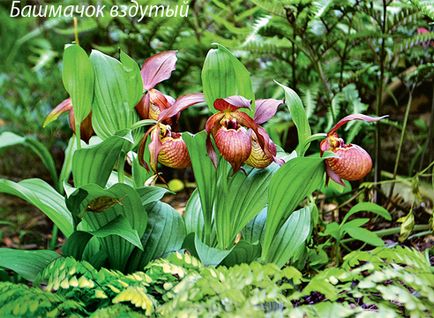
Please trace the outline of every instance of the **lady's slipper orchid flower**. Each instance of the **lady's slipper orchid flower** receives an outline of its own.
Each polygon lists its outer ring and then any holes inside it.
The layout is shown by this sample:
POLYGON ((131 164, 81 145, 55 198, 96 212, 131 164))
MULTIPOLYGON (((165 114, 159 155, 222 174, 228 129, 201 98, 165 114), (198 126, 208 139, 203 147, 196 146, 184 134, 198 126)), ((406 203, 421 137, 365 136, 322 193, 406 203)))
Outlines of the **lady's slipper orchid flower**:
POLYGON ((205 101, 202 93, 197 93, 179 97, 171 107, 160 112, 157 123, 147 131, 141 142, 139 149, 139 156, 141 164, 145 166, 149 170, 148 166, 143 159, 147 137, 150 136, 151 141, 148 147, 150 154, 150 160, 149 164, 151 169, 155 172, 157 172, 157 163, 159 162, 164 165, 173 168, 182 169, 187 167, 191 164, 186 144, 182 138, 182 134, 171 131, 171 126, 167 124, 168 120, 178 117, 181 111, 191 106, 205 101))
POLYGON ((322 156, 325 151, 330 151, 334 153, 335 157, 325 159, 325 163, 327 178, 327 184, 330 178, 339 184, 344 185, 343 180, 354 181, 364 178, 372 169, 372 161, 370 156, 364 149, 357 145, 353 144, 345 144, 344 140, 338 136, 336 131, 342 126, 348 122, 354 120, 361 120, 367 122, 376 122, 388 116, 377 117, 373 117, 361 114, 353 114, 343 118, 327 133, 327 137, 320 144, 320 151, 322 156))
MULTIPOLYGON (((75 134, 75 120, 73 106, 70 98, 68 98, 55 107, 46 118, 42 126, 45 127, 49 124, 54 121, 62 114, 69 111, 69 121, 70 127, 75 134)), ((91 137, 94 133, 92 126, 91 113, 83 120, 80 126, 80 136, 82 140, 88 142, 91 137)))
POLYGON ((264 129, 260 125, 269 119, 274 115, 282 101, 273 99, 260 100, 256 101, 257 109, 253 120, 247 113, 241 111, 240 108, 250 108, 251 101, 248 100, 241 96, 232 96, 224 99, 218 99, 214 102, 214 106, 219 112, 211 116, 206 123, 206 130, 208 134, 207 144, 208 154, 216 166, 217 164, 217 158, 210 137, 212 134, 216 146, 224 159, 230 163, 234 171, 238 171, 243 163, 258 168, 263 168, 269 165, 275 159, 276 153, 276 147, 264 129))
POLYGON ((146 59, 142 67, 141 72, 143 83, 143 87, 146 91, 145 94, 136 106, 136 109, 139 115, 143 119, 152 119, 157 120, 160 114, 163 110, 167 109, 173 105, 175 101, 172 97, 166 95, 155 89, 155 86, 165 80, 169 79, 172 73, 175 69, 177 59, 176 55, 176 51, 163 51, 146 59))

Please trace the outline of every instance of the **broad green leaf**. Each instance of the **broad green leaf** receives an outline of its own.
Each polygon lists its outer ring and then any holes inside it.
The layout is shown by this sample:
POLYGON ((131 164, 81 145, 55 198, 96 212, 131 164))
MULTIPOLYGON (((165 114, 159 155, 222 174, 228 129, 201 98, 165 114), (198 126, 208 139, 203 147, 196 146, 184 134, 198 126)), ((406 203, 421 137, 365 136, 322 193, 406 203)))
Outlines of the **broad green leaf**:
POLYGON ((242 231, 242 236, 243 240, 245 240, 251 243, 258 242, 263 242, 264 232, 267 214, 267 208, 264 208, 254 219, 250 221, 242 231))
POLYGON ((105 186, 108 180, 121 151, 125 147, 130 147, 133 142, 131 135, 129 131, 122 131, 117 134, 106 139, 102 143, 75 151, 72 164, 72 170, 75 186, 77 187, 88 184, 93 183, 97 184, 101 186, 105 186))
MULTIPOLYGON (((139 238, 144 234, 147 224, 147 214, 137 191, 131 187, 125 184, 117 184, 107 189, 105 189, 95 184, 88 184, 77 189, 66 201, 67 206, 72 212, 76 219, 83 218, 88 225, 88 229, 93 233, 99 230, 120 216, 125 217, 132 229, 137 231, 139 238)), ((121 270, 125 268, 126 262, 134 247, 130 242, 118 236, 112 235, 101 239, 101 248, 107 252, 110 264, 113 268, 121 270)))
POLYGON ((164 194, 170 193, 170 191, 164 188, 156 186, 144 186, 146 187, 137 188, 136 190, 138 193, 141 199, 142 205, 145 206, 151 203, 158 201, 163 198, 164 194))
POLYGON ((391 220, 391 216, 389 212, 387 210, 380 206, 374 203, 368 202, 360 202, 351 208, 347 214, 345 216, 341 223, 341 225, 345 223, 349 218, 351 216, 355 214, 356 213, 364 211, 369 212, 371 212, 380 216, 389 221, 391 220))
POLYGON ((70 95, 74 111, 75 123, 78 128, 80 123, 86 118, 91 111, 94 89, 94 80, 95 82, 94 72, 92 65, 86 52, 78 45, 73 44, 65 46, 63 57, 63 68, 62 77, 64 86, 66 90, 70 95))
POLYGON ((204 265, 209 266, 217 266, 232 252, 233 248, 226 250, 211 247, 206 244, 200 240, 198 236, 194 236, 194 244, 198 257, 204 265))
POLYGON ((293 212, 280 229, 273 240, 273 244, 271 245, 267 260, 268 262, 272 262, 281 267, 285 265, 295 254, 299 248, 303 245, 310 235, 312 230, 311 221, 312 205, 293 212))
POLYGON ((97 135, 103 139, 106 139, 123 129, 131 129, 134 123, 138 120, 138 116, 134 110, 135 100, 142 92, 142 87, 138 92, 138 79, 136 78, 134 69, 131 64, 131 61, 124 56, 124 62, 128 65, 124 65, 117 60, 98 51, 94 50, 91 54, 90 59, 94 69, 95 75, 95 94, 92 109, 92 125, 97 135))
POLYGON ((261 252, 261 247, 260 242, 252 243, 242 240, 236 244, 230 253, 225 258, 221 263, 221 265, 228 266, 232 266, 234 265, 247 263, 248 264, 256 260, 260 256, 261 252))
POLYGON ((185 209, 184 218, 187 234, 194 233, 202 240, 204 240, 203 231, 204 222, 201 204, 198 190, 196 188, 191 195, 188 201, 185 209))
POLYGON ((168 204, 161 202, 156 202, 147 206, 148 218, 148 225, 145 233, 141 239, 144 248, 143 252, 136 249, 131 256, 129 267, 129 271, 133 271, 141 269, 148 264, 151 260, 162 257, 167 254, 181 249, 184 240, 186 235, 186 231, 184 222, 180 214, 168 204))
POLYGON ((206 147, 206 139, 207 135, 205 131, 193 135, 189 133, 183 133, 182 137, 186 144, 188 149, 192 164, 192 167, 196 181, 202 209, 204 222, 204 242, 210 244, 214 198, 216 192, 217 176, 216 169, 207 154, 206 147))
POLYGON ((358 227, 351 227, 346 230, 347 233, 353 238, 374 246, 383 246, 384 244, 383 240, 376 235, 376 234, 366 229, 358 227))
POLYGON ((205 60, 202 72, 202 81, 203 91, 206 101, 211 112, 215 113, 214 101, 219 98, 224 98, 235 95, 239 95, 244 97, 253 101, 252 109, 248 113, 253 116, 255 111, 254 102, 254 94, 250 77, 250 74, 241 62, 227 49, 223 45, 216 44, 217 48, 209 51, 205 60))
POLYGON ((0 149, 12 146, 19 145, 23 145, 29 148, 40 158, 42 162, 49 172, 53 183, 57 185, 58 179, 55 163, 53 158, 48 149, 40 142, 32 137, 23 137, 11 132, 6 131, 0 134, 0 149))
POLYGON ((66 241, 62 248, 62 254, 65 256, 69 256, 73 257, 78 260, 83 260, 83 254, 89 242, 93 237, 91 233, 83 231, 75 231, 66 241))
POLYGON ((332 222, 327 224, 325 230, 324 229, 324 234, 320 233, 321 236, 330 236, 336 239, 336 240, 340 240, 341 237, 340 234, 339 224, 336 222, 332 222))
POLYGON ((53 221, 54 224, 57 225, 61 232, 67 237, 71 235, 73 231, 73 221, 71 213, 66 207, 64 197, 60 195, 57 191, 44 181, 39 179, 28 179, 17 183, 4 179, 0 179, 0 192, 16 196, 24 200, 38 208, 42 212, 53 221))
POLYGON ((0 267, 12 270, 21 276, 25 279, 30 281, 34 281, 39 273, 51 262, 56 259, 60 257, 60 255, 53 251, 47 250, 36 250, 32 251, 28 250, 19 250, 7 248, 0 248, 0 267))
POLYGON ((120 60, 126 73, 127 82, 132 84, 127 86, 130 99, 129 100, 129 104, 136 105, 142 97, 143 93, 143 83, 139 67, 137 63, 129 56, 121 50, 120 53, 120 60))
POLYGON ((266 193, 271 178, 274 172, 278 169, 278 165, 273 164, 264 169, 257 169, 246 167, 244 172, 240 171, 234 174, 228 163, 222 159, 218 169, 219 179, 218 179, 215 203, 215 216, 214 218, 218 241, 219 248, 226 249, 233 245, 233 242, 236 236, 265 206, 267 202, 267 197, 262 193, 266 193))
POLYGON ((278 83, 284 90, 285 94, 285 102, 288 107, 290 113, 294 123, 297 129, 298 141, 298 145, 296 150, 298 155, 300 156, 304 154, 305 148, 309 145, 306 145, 306 141, 311 135, 311 131, 307 116, 301 100, 295 91, 290 88, 285 86, 278 83))
POLYGON ((268 190, 268 208, 266 226, 262 254, 262 258, 267 258, 270 247, 275 236, 280 227, 287 219, 305 197, 309 195, 323 184, 324 170, 323 158, 315 157, 306 157, 308 158, 297 157, 284 164, 272 177, 268 190))

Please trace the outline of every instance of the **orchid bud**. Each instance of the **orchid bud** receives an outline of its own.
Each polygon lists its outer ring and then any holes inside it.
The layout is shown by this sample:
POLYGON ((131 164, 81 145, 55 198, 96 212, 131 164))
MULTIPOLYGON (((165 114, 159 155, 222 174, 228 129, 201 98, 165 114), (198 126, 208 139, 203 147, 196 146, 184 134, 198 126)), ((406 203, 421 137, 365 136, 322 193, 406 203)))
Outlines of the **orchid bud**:
POLYGON ((369 154, 360 146, 353 144, 345 144, 344 140, 338 136, 336 132, 341 126, 350 121, 355 120, 362 120, 368 122, 372 122, 380 120, 387 116, 379 117, 372 117, 360 114, 348 115, 342 119, 327 133, 327 137, 320 143, 321 155, 326 151, 330 151, 334 153, 335 157, 325 159, 327 177, 327 181, 330 178, 340 184, 343 184, 342 179, 350 181, 355 181, 363 178, 372 170, 372 160, 369 154))
POLYGON ((158 161, 162 164, 168 167, 178 169, 183 169, 188 167, 191 163, 187 147, 185 143, 182 138, 182 134, 172 132, 168 136, 161 138, 161 143, 162 143, 158 157, 158 161))

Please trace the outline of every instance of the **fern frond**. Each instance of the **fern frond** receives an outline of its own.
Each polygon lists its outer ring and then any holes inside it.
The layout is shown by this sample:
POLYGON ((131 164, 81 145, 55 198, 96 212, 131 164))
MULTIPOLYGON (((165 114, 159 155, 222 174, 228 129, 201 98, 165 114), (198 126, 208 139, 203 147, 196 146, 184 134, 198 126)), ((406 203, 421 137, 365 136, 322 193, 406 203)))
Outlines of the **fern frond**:
POLYGON ((30 288, 22 284, 15 284, 7 282, 0 282, 0 317, 50 317, 65 316, 67 313, 69 317, 78 316, 86 313, 83 305, 80 301, 70 300, 61 295, 53 294, 37 288, 30 288))

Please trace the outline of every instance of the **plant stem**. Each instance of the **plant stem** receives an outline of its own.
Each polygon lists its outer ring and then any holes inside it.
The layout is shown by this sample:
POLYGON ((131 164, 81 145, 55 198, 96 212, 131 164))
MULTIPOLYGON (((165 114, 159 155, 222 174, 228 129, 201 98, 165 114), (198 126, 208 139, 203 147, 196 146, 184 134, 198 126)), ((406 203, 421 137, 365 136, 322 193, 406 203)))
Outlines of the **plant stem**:
POLYGON ((79 45, 78 28, 78 21, 76 17, 73 18, 74 30, 75 42, 78 46, 79 45))
MULTIPOLYGON (((411 106, 414 87, 414 85, 413 85, 409 92, 409 96, 404 117, 403 128, 401 132, 400 140, 398 148, 397 156, 396 157, 395 162, 392 179, 396 178, 398 168, 401 155, 403 143, 404 143, 406 129, 407 127, 409 114, 411 106)), ((391 187, 389 192, 388 201, 390 201, 393 194, 394 187, 395 183, 392 183, 391 187)))
POLYGON ((49 244, 49 248, 50 250, 54 250, 56 247, 57 240, 58 236, 58 228, 56 224, 54 224, 52 230, 52 236, 49 244))

